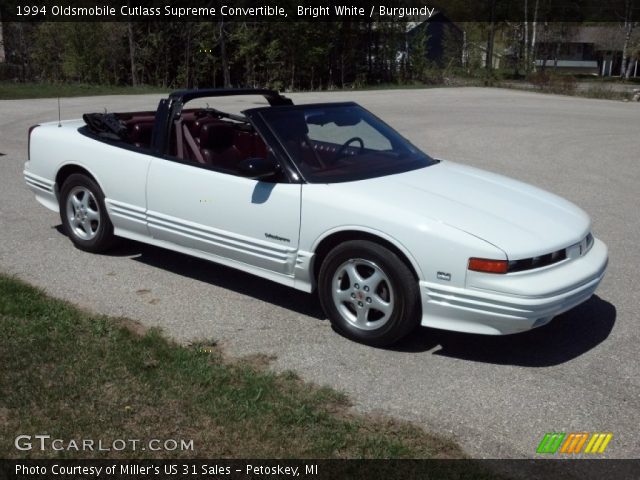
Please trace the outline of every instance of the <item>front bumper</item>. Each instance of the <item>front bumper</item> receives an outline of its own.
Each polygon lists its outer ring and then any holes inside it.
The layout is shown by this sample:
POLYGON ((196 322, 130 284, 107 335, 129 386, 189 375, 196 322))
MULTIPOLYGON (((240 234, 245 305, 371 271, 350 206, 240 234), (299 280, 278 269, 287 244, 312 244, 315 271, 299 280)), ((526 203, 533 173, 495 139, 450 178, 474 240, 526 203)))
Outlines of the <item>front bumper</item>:
POLYGON ((596 289, 604 276, 608 261, 607 246, 596 238, 592 247, 584 256, 547 268, 503 276, 504 284, 508 284, 510 275, 515 281, 517 294, 472 288, 458 288, 436 283, 421 281, 420 286, 422 301, 422 325, 442 329, 472 333, 501 335, 522 332, 548 323, 553 317, 571 309, 589 299, 596 289), (523 294, 528 284, 531 295, 523 294), (545 285, 544 294, 540 294, 540 285, 545 285), (553 289, 549 289, 548 285, 553 285, 553 289))

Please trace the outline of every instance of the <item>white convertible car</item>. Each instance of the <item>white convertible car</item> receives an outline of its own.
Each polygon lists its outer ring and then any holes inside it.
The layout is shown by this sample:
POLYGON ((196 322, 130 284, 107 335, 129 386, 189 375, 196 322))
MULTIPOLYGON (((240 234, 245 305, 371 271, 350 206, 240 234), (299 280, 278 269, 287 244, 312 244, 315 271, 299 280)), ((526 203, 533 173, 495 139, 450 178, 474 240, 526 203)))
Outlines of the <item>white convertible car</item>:
POLYGON ((323 309, 337 330, 353 339, 372 345, 391 345, 420 325, 443 329, 484 334, 512 334, 544 325, 557 315, 589 299, 604 276, 608 258, 606 246, 592 235, 588 214, 566 200, 526 184, 455 163, 429 157, 372 114, 355 103, 325 103, 294 106, 290 100, 271 90, 179 90, 160 102, 156 112, 85 114, 82 120, 46 123, 29 128, 29 157, 23 176, 39 202, 60 214, 64 229, 77 248, 97 253, 110 247, 115 237, 125 237, 214 261, 308 292, 317 290, 323 309), (183 108, 194 98, 258 94, 264 96, 270 104, 234 115, 212 108, 183 108))

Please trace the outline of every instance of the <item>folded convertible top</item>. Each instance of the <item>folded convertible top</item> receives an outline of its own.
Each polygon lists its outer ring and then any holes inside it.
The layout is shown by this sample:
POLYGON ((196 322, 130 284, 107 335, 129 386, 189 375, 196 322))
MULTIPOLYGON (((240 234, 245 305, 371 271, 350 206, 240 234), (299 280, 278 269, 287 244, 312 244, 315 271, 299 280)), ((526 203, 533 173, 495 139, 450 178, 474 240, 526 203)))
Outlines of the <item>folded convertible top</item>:
POLYGON ((88 114, 83 114, 83 119, 91 132, 96 134, 101 137, 116 140, 127 140, 127 129, 126 124, 113 113, 90 113, 88 114))

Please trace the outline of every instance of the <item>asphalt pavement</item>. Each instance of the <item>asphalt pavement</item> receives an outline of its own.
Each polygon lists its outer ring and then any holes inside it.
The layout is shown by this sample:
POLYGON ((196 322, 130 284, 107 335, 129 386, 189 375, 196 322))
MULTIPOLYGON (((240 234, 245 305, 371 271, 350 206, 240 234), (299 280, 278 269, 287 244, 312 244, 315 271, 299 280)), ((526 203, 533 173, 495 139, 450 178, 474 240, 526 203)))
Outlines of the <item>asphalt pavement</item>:
MULTIPOLYGON (((495 89, 452 88, 440 89, 310 93, 289 95, 298 103, 353 100, 373 111, 429 154, 504 174, 557 193, 579 205, 592 216, 594 233, 610 247, 609 271, 594 298, 535 331, 504 338, 451 333, 424 328, 394 349, 377 349, 353 343, 333 332, 315 297, 221 266, 135 242, 126 242, 108 255, 93 255, 77 250, 61 232, 59 217, 38 204, 21 179, 26 154, 28 126, 58 118, 56 99, 0 101, 0 241, 0 269, 45 289, 48 293, 99 313, 129 317, 151 327, 158 327, 177 341, 215 340, 233 357, 259 353, 274 356, 273 370, 294 370, 305 380, 345 391, 361 413, 381 413, 405 419, 458 441, 469 454, 477 458, 534 457, 537 446, 546 432, 613 432, 605 458, 634 458, 639 456, 640 384, 639 328, 640 316, 640 104, 495 89)), ((153 110, 161 95, 62 98, 62 119, 78 118, 85 112, 153 110)), ((236 111, 255 105, 256 98, 224 98, 214 107, 236 111)))

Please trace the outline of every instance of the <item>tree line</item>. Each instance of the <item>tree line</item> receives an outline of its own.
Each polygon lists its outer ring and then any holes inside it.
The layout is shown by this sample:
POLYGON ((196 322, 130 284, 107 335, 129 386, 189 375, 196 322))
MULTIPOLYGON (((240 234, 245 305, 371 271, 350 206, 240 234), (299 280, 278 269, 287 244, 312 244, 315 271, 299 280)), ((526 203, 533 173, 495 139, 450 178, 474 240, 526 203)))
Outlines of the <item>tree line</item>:
POLYGON ((263 23, 221 22, 57 23, 5 23, 4 31, 7 63, 15 66, 14 75, 23 81, 76 82, 106 84, 142 84, 166 87, 251 87, 264 86, 280 89, 324 89, 360 83, 394 82, 399 80, 398 55, 405 47, 405 23, 397 22, 378 24, 355 22, 263 23))
MULTIPOLYGON (((443 34, 437 59, 430 55, 428 38, 433 34, 429 27, 407 34, 411 26, 401 21, 377 22, 370 21, 258 23, 238 22, 100 22, 4 23, 5 71, 0 77, 21 81, 70 82, 110 85, 149 85, 170 88, 224 87, 266 87, 281 90, 318 90, 380 84, 439 83, 446 75, 491 75, 494 45, 499 44, 502 52, 508 52, 500 67, 508 67, 516 74, 526 74, 534 69, 538 43, 550 29, 561 33, 554 35, 559 45, 567 25, 542 23, 544 11, 537 0, 524 0, 528 17, 521 22, 468 22, 455 25, 456 35, 443 34)), ((624 30, 625 44, 620 46, 626 67, 631 64, 626 60, 640 57, 640 45, 634 44, 632 34, 638 23, 628 19, 619 24, 624 30)))

